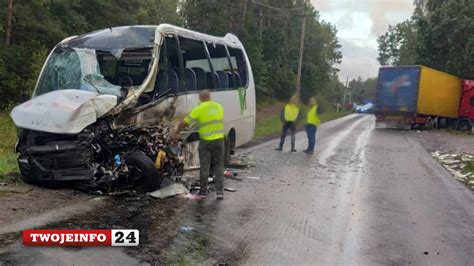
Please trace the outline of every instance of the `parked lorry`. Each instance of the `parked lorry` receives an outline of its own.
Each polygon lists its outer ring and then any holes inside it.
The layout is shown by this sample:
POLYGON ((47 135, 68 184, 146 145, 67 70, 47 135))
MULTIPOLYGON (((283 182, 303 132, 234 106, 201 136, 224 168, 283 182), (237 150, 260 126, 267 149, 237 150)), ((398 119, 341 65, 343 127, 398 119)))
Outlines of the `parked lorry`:
POLYGON ((376 122, 378 127, 382 126, 400 128, 441 128, 452 127, 458 130, 467 131, 471 130, 474 123, 474 81, 463 80, 455 76, 433 69, 423 66, 399 66, 395 67, 380 67, 379 72, 376 96, 375 108, 376 122))

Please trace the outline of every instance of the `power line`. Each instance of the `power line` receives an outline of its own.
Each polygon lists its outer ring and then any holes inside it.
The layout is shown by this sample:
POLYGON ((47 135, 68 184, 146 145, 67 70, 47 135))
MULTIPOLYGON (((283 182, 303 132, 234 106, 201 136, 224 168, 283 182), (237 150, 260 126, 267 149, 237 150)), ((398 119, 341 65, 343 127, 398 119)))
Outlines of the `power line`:
MULTIPOLYGON (((261 14, 249 11, 244 12, 249 15, 252 15, 256 17, 260 17, 261 16, 270 18, 277 17, 284 17, 286 18, 290 16, 295 17, 302 17, 306 15, 288 14, 290 13, 282 14, 261 14)), ((212 3, 217 6, 235 11, 235 12, 239 12, 240 15, 243 12, 242 9, 237 8, 223 4, 213 0, 211 0, 212 3)))
POLYGON ((262 6, 272 9, 282 11, 297 11, 302 10, 306 7, 287 8, 284 8, 276 7, 266 4, 254 1, 250 1, 253 3, 262 6))

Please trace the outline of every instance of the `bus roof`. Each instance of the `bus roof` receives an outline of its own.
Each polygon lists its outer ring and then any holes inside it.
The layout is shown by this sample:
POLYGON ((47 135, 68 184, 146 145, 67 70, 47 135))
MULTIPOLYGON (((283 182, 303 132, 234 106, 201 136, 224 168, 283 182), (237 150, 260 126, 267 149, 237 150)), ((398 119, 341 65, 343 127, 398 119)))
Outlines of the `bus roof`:
POLYGON ((92 32, 77 36, 70 37, 63 40, 60 45, 64 47, 87 48, 99 50, 106 50, 144 48, 154 47, 155 32, 157 31, 164 35, 167 34, 176 34, 183 37, 223 44, 233 47, 243 47, 237 36, 229 33, 222 37, 217 37, 168 24, 161 24, 157 26, 147 25, 140 25, 113 27, 92 32))

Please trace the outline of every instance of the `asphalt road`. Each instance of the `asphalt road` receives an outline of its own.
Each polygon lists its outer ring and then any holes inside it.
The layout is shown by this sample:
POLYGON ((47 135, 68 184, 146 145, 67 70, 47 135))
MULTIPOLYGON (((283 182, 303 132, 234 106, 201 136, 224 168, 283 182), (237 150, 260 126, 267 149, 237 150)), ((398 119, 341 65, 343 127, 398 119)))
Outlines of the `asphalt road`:
MULTIPOLYGON (((474 261, 474 194, 454 179, 432 159, 413 135, 396 130, 375 129, 374 116, 354 114, 322 125, 317 132, 317 151, 312 157, 301 152, 291 153, 287 142, 284 152, 273 151, 278 142, 274 141, 253 148, 247 155, 256 158, 256 166, 249 175, 262 179, 226 182, 239 191, 234 193, 227 193, 225 201, 217 202, 207 198, 205 203, 196 203, 191 213, 204 213, 194 220, 190 214, 189 220, 209 241, 209 262, 249 264, 335 264, 358 265, 380 264, 451 265, 472 265, 474 261)), ((304 132, 297 135, 297 150, 305 149, 306 141, 304 132)))
MULTIPOLYGON (((383 264, 448 265, 472 265, 474 261, 474 194, 454 179, 430 157, 414 135, 395 130, 375 129, 373 116, 355 114, 322 125, 318 130, 316 152, 311 157, 301 152, 306 146, 306 137, 303 132, 297 135, 297 153, 289 153, 289 142, 282 152, 274 151, 276 140, 242 151, 255 164, 250 173, 240 173, 242 181, 226 180, 226 186, 235 188, 238 192, 227 192, 224 200, 220 201, 211 196, 202 201, 175 199, 160 201, 140 198, 127 200, 115 199, 107 204, 105 208, 90 214, 76 215, 73 219, 56 225, 63 227, 140 228, 141 247, 133 249, 118 248, 25 248, 16 242, 0 248, 0 260, 7 263, 84 264, 186 263, 275 264, 338 264, 361 265, 383 264), (162 211, 171 202, 178 211, 162 211), (181 232, 179 226, 195 228, 190 232, 181 232), (247 179, 248 176, 261 179, 247 179)), ((46 228, 55 228, 54 223, 46 228)))

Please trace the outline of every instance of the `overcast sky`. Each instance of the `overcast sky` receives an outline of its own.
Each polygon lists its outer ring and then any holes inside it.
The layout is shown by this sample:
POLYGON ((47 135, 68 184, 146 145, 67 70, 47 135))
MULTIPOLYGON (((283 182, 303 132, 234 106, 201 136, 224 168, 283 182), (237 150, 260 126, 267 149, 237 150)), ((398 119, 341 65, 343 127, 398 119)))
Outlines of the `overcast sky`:
POLYGON ((339 75, 340 81, 345 81, 347 76, 351 79, 359 77, 365 78, 377 76, 379 65, 377 61, 377 37, 381 35, 388 29, 388 25, 397 23, 410 18, 414 8, 412 4, 413 0, 310 0, 316 9, 320 11, 321 19, 336 25, 338 32, 339 41, 342 46, 341 50, 343 55, 342 63, 337 66, 340 70, 339 75))

